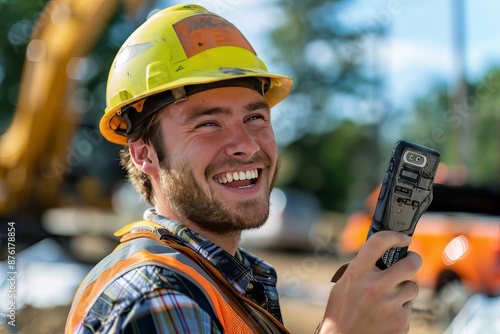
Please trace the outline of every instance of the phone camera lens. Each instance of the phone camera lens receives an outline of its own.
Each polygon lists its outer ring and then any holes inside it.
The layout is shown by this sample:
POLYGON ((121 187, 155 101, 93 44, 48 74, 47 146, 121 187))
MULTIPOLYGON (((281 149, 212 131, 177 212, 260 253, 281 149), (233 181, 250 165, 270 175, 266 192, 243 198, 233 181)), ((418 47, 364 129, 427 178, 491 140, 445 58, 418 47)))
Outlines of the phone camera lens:
POLYGON ((410 155, 409 158, 411 160, 413 160, 414 156, 412 155, 410 155))
POLYGON ((416 157, 416 161, 419 162, 420 161, 420 157, 416 157))

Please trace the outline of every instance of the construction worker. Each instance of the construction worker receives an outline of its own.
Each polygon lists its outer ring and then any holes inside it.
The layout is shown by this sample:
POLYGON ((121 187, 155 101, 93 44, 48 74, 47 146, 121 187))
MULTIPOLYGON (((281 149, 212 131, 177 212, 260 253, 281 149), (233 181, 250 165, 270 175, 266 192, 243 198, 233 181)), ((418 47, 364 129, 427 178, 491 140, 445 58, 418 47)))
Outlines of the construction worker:
MULTIPOLYGON (((119 51, 110 70, 107 88, 107 106, 99 127, 103 136, 111 142, 126 146, 121 153, 122 164, 128 172, 130 183, 155 207, 145 212, 143 220, 127 225, 115 234, 121 238, 120 245, 88 274, 76 293, 66 326, 67 333, 288 333, 282 322, 276 284, 276 272, 270 265, 238 246, 241 231, 262 226, 268 217, 270 193, 278 171, 278 152, 270 120, 270 109, 289 94, 292 84, 291 78, 269 72, 246 39, 233 24, 197 5, 178 5, 158 12, 152 16, 130 36, 119 51)), ((403 333, 409 330, 411 302, 418 294, 418 287, 410 280, 420 267, 420 256, 410 252, 406 258, 384 271, 377 269, 375 263, 388 248, 409 245, 409 238, 395 232, 380 232, 369 239, 333 287, 318 333, 403 333)))

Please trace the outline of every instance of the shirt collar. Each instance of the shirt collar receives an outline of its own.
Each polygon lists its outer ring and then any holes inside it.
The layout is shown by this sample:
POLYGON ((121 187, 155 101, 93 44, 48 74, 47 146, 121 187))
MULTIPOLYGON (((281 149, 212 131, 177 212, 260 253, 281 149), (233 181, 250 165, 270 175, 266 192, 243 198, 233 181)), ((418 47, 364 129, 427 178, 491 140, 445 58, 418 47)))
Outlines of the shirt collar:
POLYGON ((185 244, 198 253, 215 267, 232 286, 241 294, 251 299, 259 305, 267 309, 268 300, 260 283, 255 280, 254 275, 254 271, 260 275, 268 275, 276 279, 276 273, 274 269, 261 260, 251 255, 242 249, 238 249, 235 257, 226 251, 198 233, 189 229, 182 223, 173 219, 168 218, 157 213, 155 209, 152 208, 145 211, 144 215, 144 219, 152 221, 162 225, 174 236, 183 241, 185 244))

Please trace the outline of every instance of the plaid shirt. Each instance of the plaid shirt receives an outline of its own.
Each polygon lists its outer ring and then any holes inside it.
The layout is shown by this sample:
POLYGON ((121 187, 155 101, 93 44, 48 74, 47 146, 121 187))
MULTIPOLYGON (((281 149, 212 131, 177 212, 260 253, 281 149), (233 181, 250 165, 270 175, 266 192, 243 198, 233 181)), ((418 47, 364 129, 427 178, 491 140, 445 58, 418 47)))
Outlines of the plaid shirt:
MULTIPOLYGON (((85 317, 78 333, 94 333, 98 331, 106 333, 222 333, 223 329, 218 318, 213 311, 210 302, 199 288, 188 279, 162 267, 151 265, 143 265, 128 272, 111 283, 102 294, 85 317)), ((152 208, 144 213, 144 218, 162 225, 175 236, 214 265, 228 282, 241 294, 250 299, 265 309, 282 323, 276 286, 277 277, 275 269, 259 258, 240 248, 235 257, 197 233, 190 230, 180 222, 158 215, 152 208)))

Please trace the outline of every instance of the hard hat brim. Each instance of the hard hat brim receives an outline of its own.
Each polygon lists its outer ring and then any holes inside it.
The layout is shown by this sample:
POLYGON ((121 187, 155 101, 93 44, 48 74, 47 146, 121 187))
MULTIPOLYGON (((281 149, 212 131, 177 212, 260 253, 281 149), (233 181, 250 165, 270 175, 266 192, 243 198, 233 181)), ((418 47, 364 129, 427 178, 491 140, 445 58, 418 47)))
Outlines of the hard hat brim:
POLYGON ((128 145, 128 138, 123 134, 114 130, 123 123, 120 116, 122 108, 137 102, 155 94, 181 87, 194 84, 201 85, 226 80, 249 77, 255 77, 268 78, 270 81, 270 88, 264 95, 268 103, 271 108, 288 96, 290 92, 293 82, 293 78, 286 76, 262 71, 226 68, 216 73, 211 72, 205 73, 197 73, 197 76, 189 77, 185 77, 181 79, 156 88, 152 91, 148 91, 147 94, 137 96, 124 102, 115 105, 111 108, 107 108, 99 124, 100 131, 107 140, 113 143, 121 145, 128 145))

